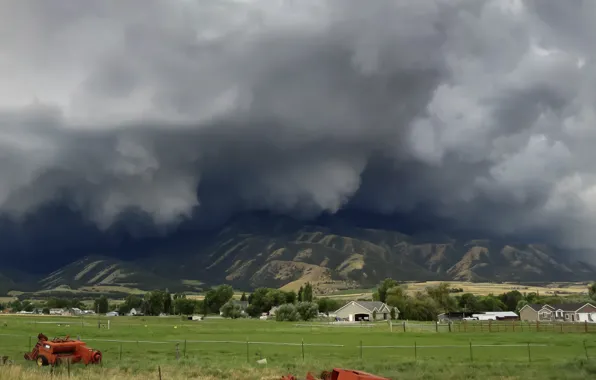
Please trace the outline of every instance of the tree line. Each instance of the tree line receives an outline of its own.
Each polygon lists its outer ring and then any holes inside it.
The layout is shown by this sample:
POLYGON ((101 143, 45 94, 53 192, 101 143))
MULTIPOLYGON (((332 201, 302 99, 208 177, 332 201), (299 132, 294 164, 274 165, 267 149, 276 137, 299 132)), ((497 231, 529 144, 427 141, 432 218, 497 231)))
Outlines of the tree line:
POLYGON ((447 282, 428 287, 423 291, 417 291, 412 294, 408 292, 407 285, 401 284, 395 280, 388 278, 380 282, 372 299, 384 302, 391 307, 397 307, 400 312, 400 319, 427 321, 436 320, 440 313, 455 312, 518 311, 528 303, 540 304, 574 302, 588 302, 596 299, 596 282, 589 287, 589 297, 581 296, 562 297, 555 295, 542 295, 534 292, 524 293, 514 290, 497 295, 490 294, 483 296, 463 292, 458 288, 456 292, 447 282))

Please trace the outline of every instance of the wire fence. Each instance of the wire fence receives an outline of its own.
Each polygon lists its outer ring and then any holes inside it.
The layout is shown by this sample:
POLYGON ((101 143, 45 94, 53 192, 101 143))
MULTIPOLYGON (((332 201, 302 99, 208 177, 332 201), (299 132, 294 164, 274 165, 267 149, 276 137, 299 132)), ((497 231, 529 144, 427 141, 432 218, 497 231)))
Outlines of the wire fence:
MULTIPOLYGON (((202 361, 213 361, 253 362, 264 359, 279 362, 286 362, 294 360, 371 360, 380 362, 397 359, 424 360, 424 359, 461 361, 522 361, 533 362, 580 358, 590 359, 596 357, 596 342, 578 341, 555 344, 537 343, 490 343, 471 340, 465 343, 449 344, 420 344, 415 340, 409 344, 384 345, 367 343, 365 339, 342 344, 310 342, 286 342, 242 340, 142 340, 83 338, 91 347, 101 350, 104 362, 115 364, 127 360, 147 359, 159 361, 198 358, 202 361)), ((37 341, 37 337, 11 334, 0 334, 0 357, 5 356, 22 360, 24 352, 29 352, 37 341)))

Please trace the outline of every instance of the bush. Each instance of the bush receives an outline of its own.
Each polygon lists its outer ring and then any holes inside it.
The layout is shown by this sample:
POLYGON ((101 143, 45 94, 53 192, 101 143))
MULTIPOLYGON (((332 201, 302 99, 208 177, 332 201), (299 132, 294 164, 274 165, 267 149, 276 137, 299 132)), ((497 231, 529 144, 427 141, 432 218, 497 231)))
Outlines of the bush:
POLYGON ((279 306, 276 312, 276 320, 279 321, 296 321, 299 319, 299 315, 297 310, 295 306, 292 304, 284 304, 280 306, 279 306))
POLYGON ((229 318, 236 319, 241 317, 242 315, 242 311, 239 305, 236 304, 231 301, 229 301, 223 305, 221 309, 223 318, 229 318))

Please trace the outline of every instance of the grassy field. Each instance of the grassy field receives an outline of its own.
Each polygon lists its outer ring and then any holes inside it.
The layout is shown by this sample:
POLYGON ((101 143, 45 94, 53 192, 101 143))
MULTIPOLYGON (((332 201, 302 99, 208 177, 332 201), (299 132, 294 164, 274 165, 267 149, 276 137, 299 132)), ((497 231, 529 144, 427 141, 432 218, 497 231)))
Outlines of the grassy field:
POLYGON ((35 336, 41 331, 49 337, 69 335, 80 336, 89 346, 103 351, 104 360, 102 368, 72 368, 85 379, 130 378, 146 378, 160 366, 165 379, 186 378, 277 378, 286 373, 292 373, 302 378, 308 370, 317 372, 335 367, 351 367, 394 378, 449 379, 513 379, 522 378, 583 379, 596 376, 596 336, 590 333, 535 332, 526 330, 522 332, 434 332, 433 324, 406 334, 396 323, 391 333, 386 322, 364 327, 342 327, 321 323, 282 323, 273 321, 247 320, 230 321, 214 318, 199 322, 185 321, 175 317, 117 317, 110 320, 110 329, 97 328, 97 318, 22 316, 0 316, 0 356, 8 355, 19 368, 0 367, 0 378, 21 379, 47 378, 49 368, 39 369, 23 359, 23 353, 31 349, 36 341, 35 336), (262 358, 267 359, 267 365, 256 364, 262 358))

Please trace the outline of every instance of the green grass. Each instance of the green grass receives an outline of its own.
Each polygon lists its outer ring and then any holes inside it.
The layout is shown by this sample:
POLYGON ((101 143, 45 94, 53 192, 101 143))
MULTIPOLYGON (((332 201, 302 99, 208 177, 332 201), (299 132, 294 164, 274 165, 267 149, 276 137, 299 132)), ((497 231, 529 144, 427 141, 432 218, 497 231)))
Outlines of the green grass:
POLYGON ((523 374, 525 379, 540 375, 545 379, 586 378, 596 375, 596 336, 591 333, 539 332, 435 332, 430 327, 424 332, 405 332, 396 325, 391 333, 386 323, 378 323, 373 327, 332 327, 326 324, 314 323, 308 326, 273 321, 208 319, 204 321, 184 321, 175 317, 112 317, 110 330, 97 328, 97 318, 22 316, 0 316, 0 356, 7 355, 17 363, 27 367, 35 366, 23 359, 23 353, 31 349, 36 341, 35 336, 41 331, 49 337, 69 335, 73 337, 80 336, 89 346, 103 351, 105 370, 139 373, 154 370, 157 365, 177 371, 225 371, 255 369, 257 359, 266 358, 270 369, 275 369, 280 374, 291 372, 302 378, 307 370, 319 371, 336 367, 352 367, 395 378, 405 376, 427 379, 442 378, 517 378, 523 374), (176 343, 182 360, 176 361, 176 343), (325 347, 317 345, 336 345, 336 347, 325 347), (472 345, 472 357, 470 353, 470 341, 472 345), (59 326, 57 322, 67 322, 59 326))

